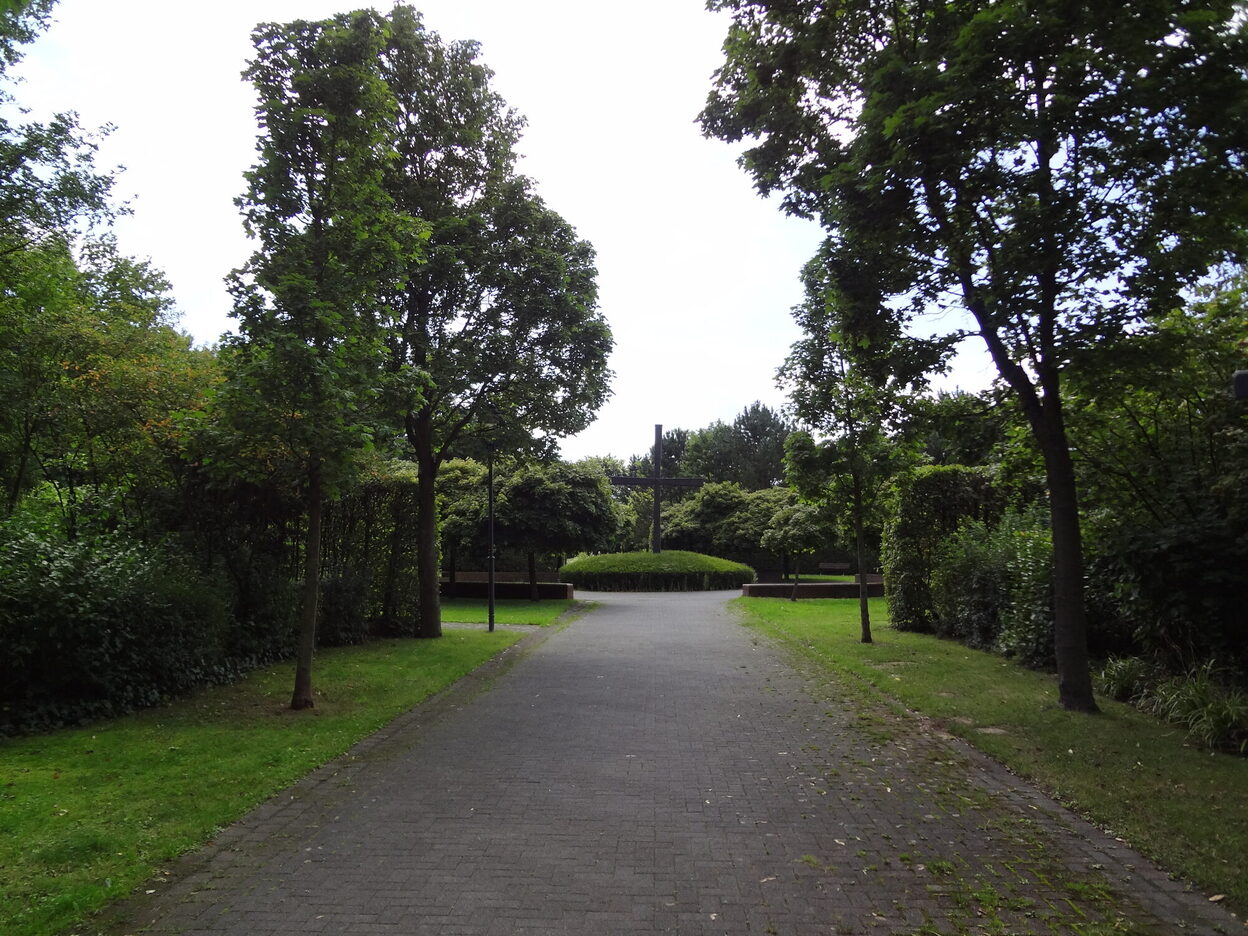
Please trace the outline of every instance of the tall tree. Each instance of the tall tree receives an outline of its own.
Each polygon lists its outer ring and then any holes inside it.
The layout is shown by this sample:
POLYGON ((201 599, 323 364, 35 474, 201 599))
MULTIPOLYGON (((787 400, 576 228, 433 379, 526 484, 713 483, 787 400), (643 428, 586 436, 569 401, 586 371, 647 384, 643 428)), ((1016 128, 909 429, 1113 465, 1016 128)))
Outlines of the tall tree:
POLYGON ((47 26, 54 0, 33 0, 0 8, 0 386, 6 405, 0 409, 0 472, 5 486, 4 511, 11 511, 32 477, 35 436, 49 428, 48 392, 57 384, 74 340, 71 333, 89 320, 78 292, 80 283, 73 249, 80 233, 110 219, 121 210, 109 198, 114 179, 112 173, 98 171, 94 164, 95 140, 72 113, 59 113, 46 122, 23 122, 8 72, 21 58, 23 48, 47 26))
POLYGON ((323 503, 350 470, 352 454, 368 443, 360 412, 379 388, 382 350, 377 330, 388 316, 378 297, 392 294, 408 265, 420 257, 420 224, 397 209, 383 184, 383 170, 393 155, 388 131, 398 109, 386 83, 377 75, 377 61, 387 47, 389 28, 377 14, 362 11, 322 21, 261 25, 252 33, 256 53, 245 74, 258 92, 259 160, 246 175, 248 190, 238 201, 248 233, 259 242, 259 250, 230 279, 240 334, 227 343, 231 380, 225 397, 241 434, 277 443, 287 456, 293 483, 303 493, 306 521, 303 592, 292 709, 313 706, 311 674, 319 602, 323 503))
POLYGON ((803 268, 806 300, 792 311, 806 337, 795 343, 778 376, 781 384, 788 389, 797 418, 823 437, 818 442, 807 432, 794 433, 786 441, 786 480, 808 501, 830 507, 845 523, 854 545, 858 577, 862 642, 871 642, 866 559, 868 532, 879 527, 878 505, 884 484, 906 461, 909 452, 888 434, 899 423, 909 399, 926 386, 926 373, 942 368, 951 344, 942 339, 903 340, 895 322, 874 328, 869 340, 859 342, 845 336, 857 304, 869 295, 870 285, 862 285, 853 297, 828 275, 830 266, 823 250, 803 268))
POLYGON ((442 462, 473 436, 489 435, 535 451, 548 450, 555 439, 584 429, 607 396, 610 332, 597 307, 593 248, 532 192, 532 182, 516 173, 514 147, 524 123, 490 87, 491 72, 477 61, 475 42, 443 42, 410 6, 397 5, 389 16, 391 38, 379 61, 382 74, 397 103, 390 129, 396 156, 388 165, 386 187, 401 209, 430 223, 432 231, 426 256, 408 267, 404 285, 388 294, 395 311, 387 338, 392 368, 416 368, 431 375, 431 390, 402 413, 402 423, 420 473, 416 532, 420 582, 421 636, 440 636, 436 478, 442 462))
MULTIPOLYGON (((6 72, 21 59, 21 46, 33 40, 47 24, 55 0, 34 0, 21 6, 0 10, 0 126, 0 262, 19 251, 53 240, 68 244, 82 227, 109 220, 120 210, 109 198, 114 180, 113 173, 98 171, 94 164, 97 135, 82 129, 74 112, 58 113, 45 123, 13 123, 16 101, 6 86, 10 81, 6 72)), ((0 278, 6 275, 0 263, 0 278)))
POLYGON ((783 480, 784 442, 794 427, 786 418, 757 400, 736 416, 730 425, 719 420, 702 429, 689 433, 680 466, 681 473, 705 477, 715 481, 734 481, 749 490, 759 490, 780 484, 783 480))
POLYGON ((881 4, 864 0, 711 0, 710 7, 734 14, 717 83, 701 118, 705 132, 727 140, 758 139, 742 158, 761 192, 784 191, 788 210, 819 218, 829 233, 826 255, 832 276, 852 303, 849 334, 879 319, 953 306, 968 313, 1004 381, 1012 390, 1044 457, 1054 546, 1055 643, 1061 704, 1069 709, 1095 711, 1088 666, 1078 499, 1063 410, 1062 374, 1079 350, 1117 335, 1145 315, 1175 307, 1178 294, 1222 258, 1243 256, 1248 248, 1248 46, 1243 19, 1234 0, 1074 4, 1061 0, 972 0, 956 3, 881 4))

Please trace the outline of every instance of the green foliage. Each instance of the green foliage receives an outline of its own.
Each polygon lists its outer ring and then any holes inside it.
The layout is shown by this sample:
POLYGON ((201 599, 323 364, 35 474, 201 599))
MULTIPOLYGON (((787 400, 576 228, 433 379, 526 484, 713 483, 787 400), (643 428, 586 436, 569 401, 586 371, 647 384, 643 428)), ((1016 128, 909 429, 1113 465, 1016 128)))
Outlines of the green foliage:
POLYGON ((1151 322, 1111 347, 1089 351, 1082 368, 1089 376, 1071 383, 1071 431, 1082 484, 1094 506, 1087 521, 1091 600, 1101 616, 1114 622, 1111 650, 1143 649, 1179 675, 1208 657, 1221 660, 1248 680, 1248 637, 1240 623, 1248 600, 1248 485, 1243 466, 1248 464, 1248 405, 1232 400, 1226 389, 1229 374, 1245 364, 1248 315, 1242 272, 1226 278, 1202 298, 1151 322))
POLYGON ((118 534, 67 541, 10 524, 0 534, 0 641, 7 651, 0 658, 0 733, 45 728, 149 706, 196 685, 232 676, 239 662, 226 657, 229 627, 224 596, 171 547, 149 545, 118 534))
POLYGON ((1103 693, 1120 702, 1133 702, 1146 697, 1157 684, 1161 682, 1165 675, 1163 670, 1154 662, 1137 656, 1116 656, 1108 659, 1098 674, 1098 687, 1103 693))
POLYGON ((558 462, 524 464, 514 468, 505 475, 499 487, 497 514, 497 537, 499 542, 529 551, 561 556, 604 548, 617 530, 617 517, 606 477, 591 467, 558 462))
POLYGON ((487 488, 487 466, 472 459, 457 458, 445 461, 439 469, 436 485, 440 523, 440 540, 445 559, 450 566, 457 567, 460 559, 470 557, 484 557, 488 552, 486 524, 488 495, 487 488))
POLYGON ((783 480, 784 441, 794 427, 785 417, 757 401, 737 415, 730 425, 719 421, 689 434, 679 458, 679 472, 684 475, 700 477, 719 482, 735 482, 747 490, 760 490, 778 486, 783 480))
POLYGON ((1225 685, 1213 661, 1209 660, 1181 675, 1167 678, 1154 686, 1135 702, 1139 707, 1186 728, 1190 739, 1211 750, 1233 750, 1243 753, 1248 747, 1248 693, 1225 685))
POLYGON ((800 556, 827 551, 836 538, 835 526, 827 516, 824 509, 810 503, 798 503, 779 508, 772 516, 761 543, 765 548, 779 555, 800 556))
POLYGON ((998 649, 1027 667, 1048 668, 1054 665, 1053 558, 1052 538, 1046 529, 1011 529, 1006 526, 1007 548, 1008 598, 1002 610, 998 649))
POLYGON ((920 446, 923 454, 932 464, 976 466, 988 465, 996 460, 1004 443, 1011 414, 1008 400, 1002 400, 1000 392, 992 391, 976 394, 959 391, 951 393, 941 391, 932 396, 928 395, 913 397, 907 404, 900 435, 903 443, 920 446))
POLYGON ((114 181, 113 173, 99 173, 93 163, 98 137, 108 131, 93 134, 83 130, 75 113, 59 113, 46 123, 12 123, 11 118, 21 112, 7 86, 13 83, 6 72, 21 58, 20 46, 30 42, 47 26, 54 0, 31 0, 21 6, 0 11, 0 128, 0 164, 5 168, 0 177, 0 277, 9 285, 7 263, 27 249, 69 244, 80 230, 110 219, 119 212, 108 200, 114 181))
POLYGON ((884 530, 881 556, 890 613, 894 626, 903 630, 931 632, 934 628, 931 582, 940 548, 965 520, 994 521, 1001 513, 1000 497, 994 489, 992 473, 984 469, 955 466, 925 466, 901 474, 893 479, 888 520, 884 530))
POLYGON ((751 564, 775 560, 767 556, 768 547, 763 544, 763 537, 774 514, 780 507, 793 503, 793 493, 786 488, 768 488, 749 492, 734 482, 714 482, 703 486, 693 494, 666 509, 663 516, 664 543, 675 549, 719 556, 751 564))
POLYGON ((755 572, 749 566, 710 556, 678 550, 669 550, 661 553, 639 552, 576 557, 559 569, 560 580, 568 582, 578 588, 596 591, 694 591, 735 589, 755 580, 755 572))
POLYGON ((982 521, 972 519, 965 522, 946 540, 937 546, 930 578, 932 606, 932 630, 936 635, 962 641, 975 648, 988 649, 994 648, 1001 626, 1001 613, 1008 600, 1008 555, 1002 548, 1001 538, 982 521))
POLYGON ((425 226, 395 205, 382 183, 390 159, 388 127, 398 107, 392 93, 377 72, 377 62, 388 41, 388 29, 376 14, 360 11, 324 21, 261 25, 254 34, 255 55, 246 73, 260 100, 258 115, 262 128, 257 165, 247 173, 248 191, 238 201, 248 233, 259 241, 259 250, 230 278, 239 335, 227 339, 229 381, 223 400, 240 436, 279 455, 275 467, 285 466, 293 488, 310 484, 309 475, 319 475, 330 491, 367 440, 361 414, 383 387, 381 326, 390 314, 380 296, 402 281, 407 264, 421 259, 425 226))
POLYGON ((1035 510, 1020 512, 1008 509, 995 525, 976 519, 967 519, 936 550, 930 575, 933 632, 939 636, 959 640, 979 649, 996 649, 1035 669, 1049 666, 1053 663, 1052 626, 1051 546, 1043 519, 1035 510))
POLYGON ((1106 624, 1116 632, 1109 644, 1110 649, 1131 646, 1162 660, 1171 672, 1181 673, 1208 657, 1224 660, 1241 681, 1248 678, 1248 636, 1241 625, 1248 597, 1248 543, 1223 521, 1209 516, 1183 523, 1172 522, 1159 526, 1140 521, 1137 515, 1103 513, 1094 516, 1090 541, 1092 582, 1090 590, 1097 607, 1105 608, 1106 624))
POLYGON ((323 585, 321 623, 317 635, 318 644, 330 646, 361 642, 370 637, 413 636, 417 631, 418 608, 414 550, 410 533, 410 520, 416 505, 416 485, 411 463, 376 461, 365 464, 360 482, 326 507, 323 534, 323 570, 328 579, 323 585))
POLYGON ((1018 404, 1044 462, 1049 489, 1055 567, 1053 600, 1063 706, 1092 711, 1078 489, 1064 412, 1063 378, 1079 371, 1082 353, 1131 333, 1139 322, 1179 306, 1180 296, 1220 263, 1248 259, 1248 26, 1232 0, 1203 0, 1179 6, 1143 0, 1073 6, 1061 0, 927 5, 805 1, 714 0, 712 8, 732 12, 725 59, 701 119, 704 131, 727 141, 751 140, 742 160, 762 193, 783 192, 788 210, 820 220, 828 235, 820 257, 830 299, 839 305, 840 337, 856 347, 891 346, 912 316, 956 307, 966 313, 1018 404))

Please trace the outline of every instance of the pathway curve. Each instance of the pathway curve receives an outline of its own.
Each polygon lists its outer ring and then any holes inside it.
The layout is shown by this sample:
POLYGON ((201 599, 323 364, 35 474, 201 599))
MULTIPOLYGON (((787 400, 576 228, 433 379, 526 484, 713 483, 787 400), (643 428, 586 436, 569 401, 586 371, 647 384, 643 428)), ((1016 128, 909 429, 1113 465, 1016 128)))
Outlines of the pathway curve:
POLYGON ((722 594, 595 595, 600 607, 531 648, 488 686, 422 706, 225 831, 213 846, 185 860, 157 896, 128 906, 116 932, 242 936, 482 934, 686 934, 1011 933, 1116 932, 1129 921, 1140 934, 1243 932, 1237 921, 964 746, 930 731, 921 720, 860 706, 835 685, 803 677, 774 649, 737 624, 722 594))

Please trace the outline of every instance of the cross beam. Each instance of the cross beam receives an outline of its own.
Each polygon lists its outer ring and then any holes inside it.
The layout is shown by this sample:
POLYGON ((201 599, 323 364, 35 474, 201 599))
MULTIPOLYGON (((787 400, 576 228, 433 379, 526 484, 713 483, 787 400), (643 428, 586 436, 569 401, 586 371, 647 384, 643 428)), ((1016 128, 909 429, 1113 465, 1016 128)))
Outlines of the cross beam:
POLYGON ((663 487, 688 488, 699 487, 705 483, 705 479, 695 478, 665 478, 661 476, 662 446, 662 424, 655 424, 655 443, 653 453, 653 475, 649 477, 615 476, 610 478, 611 483, 626 486, 650 487, 654 490, 653 503, 653 519, 651 547, 653 553, 661 553, 660 496, 663 487))

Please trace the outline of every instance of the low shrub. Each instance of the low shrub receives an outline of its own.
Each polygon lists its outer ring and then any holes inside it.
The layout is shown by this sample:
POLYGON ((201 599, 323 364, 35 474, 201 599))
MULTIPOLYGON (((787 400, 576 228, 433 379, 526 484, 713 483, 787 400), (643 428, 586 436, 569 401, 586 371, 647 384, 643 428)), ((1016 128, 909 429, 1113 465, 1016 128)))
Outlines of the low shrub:
MULTIPOLYGON (((1222 680, 1248 689, 1248 629, 1241 626, 1248 601, 1248 537, 1238 536, 1223 522, 1204 517, 1181 523, 1146 524, 1129 517, 1098 514, 1088 526, 1090 607, 1109 609, 1119 635, 1116 644, 1130 646, 1160 660, 1171 672, 1185 672, 1207 659, 1219 659, 1222 680)), ((1096 650, 1107 641, 1099 632, 1105 613, 1095 615, 1090 640, 1096 650)))
POLYGON ((565 564, 559 571, 560 580, 588 590, 603 591, 692 591, 737 589, 755 580, 755 570, 743 564, 697 553, 673 550, 659 553, 639 552, 579 556, 565 564))
POLYGON ((1008 600, 1008 557, 1000 547, 1002 542, 983 521, 971 520, 964 523, 952 537, 937 551, 931 575, 931 591, 933 607, 932 626, 938 636, 959 640, 982 650, 994 647, 1000 631, 1001 612, 1008 600))
POLYGON ((1035 669, 1053 664, 1053 639, 1051 565, 1051 543, 1044 518, 1036 508, 1022 511, 1008 510, 994 526, 977 519, 964 520, 956 532, 935 551, 930 578, 933 631, 939 636, 959 640, 977 648, 998 650, 1035 669))
POLYGON ((1007 571, 1009 579, 1008 598, 1001 615, 1001 628, 997 643, 999 651, 1015 659, 1022 665, 1034 668, 1050 668, 1055 664, 1051 537, 1048 530, 1005 528, 1006 542, 1004 547, 1008 552, 1007 571))
POLYGON ((366 642, 370 636, 366 612, 368 597, 368 584, 362 575, 347 572, 322 580, 320 611, 317 635, 317 645, 326 647, 358 645, 366 642))
POLYGON ((215 587, 201 578, 186 560, 171 547, 134 541, 118 534, 66 541, 30 529, 0 533, 0 647, 0 733, 46 728, 151 705, 197 684, 218 681, 235 673, 221 646, 228 627, 227 602, 215 587))
POLYGON ((945 466, 925 466, 902 474, 893 480, 889 516, 884 529, 880 556, 892 626, 900 630, 931 633, 934 629, 932 575, 937 553, 948 538, 969 518, 992 523, 1001 513, 1003 496, 996 488, 993 474, 989 469, 949 465, 945 466))
POLYGON ((1098 688, 1105 695, 1122 702, 1132 702, 1145 698, 1157 684, 1164 679, 1165 674, 1156 663, 1136 656, 1115 656, 1109 658, 1097 675, 1098 688))
POLYGON ((1242 754, 1248 747, 1248 694, 1242 690, 1225 686, 1214 663, 1211 659, 1179 676, 1174 676, 1162 681, 1136 703, 1139 707, 1188 729, 1188 739, 1212 750, 1239 750, 1242 754))

